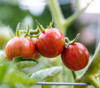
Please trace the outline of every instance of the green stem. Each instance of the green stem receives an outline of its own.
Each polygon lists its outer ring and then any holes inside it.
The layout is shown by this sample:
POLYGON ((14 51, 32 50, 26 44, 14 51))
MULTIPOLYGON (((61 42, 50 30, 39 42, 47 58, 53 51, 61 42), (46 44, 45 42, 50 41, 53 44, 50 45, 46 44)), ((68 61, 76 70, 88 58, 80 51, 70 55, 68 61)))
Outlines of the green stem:
POLYGON ((93 59, 90 65, 87 70, 84 74, 84 75, 88 74, 89 75, 98 75, 100 68, 100 42, 93 57, 93 59))
POLYGON ((65 40, 68 44, 70 41, 68 37, 65 37, 65 40))
POLYGON ((36 35, 26 35, 29 36, 31 38, 37 38, 40 34, 40 33, 36 35))
POLYGON ((63 25, 63 26, 68 27, 71 23, 72 25, 72 22, 76 20, 80 15, 83 11, 84 12, 91 3, 93 0, 91 0, 91 2, 87 4, 87 6, 82 9, 77 11, 76 13, 69 17, 70 18, 65 19, 65 21, 63 25))
POLYGON ((47 0, 49 7, 52 13, 52 15, 55 21, 57 26, 58 26, 59 30, 63 31, 63 30, 67 29, 63 26, 64 20, 64 19, 61 9, 59 5, 58 0, 47 0))
MULTIPOLYGON (((61 62, 60 55, 58 56, 53 60, 52 65, 55 66, 60 66, 61 64, 61 62)), ((58 82, 62 82, 62 78, 61 80, 62 76, 62 74, 60 72, 59 76, 58 74, 56 78, 55 76, 55 81, 58 82)))
MULTIPOLYGON (((100 68, 100 42, 97 48, 92 61, 86 72, 84 74, 80 79, 80 82, 87 82, 91 84, 96 88, 100 88, 100 83, 97 79, 100 68)), ((82 87, 78 87, 76 88, 80 88, 82 87)))
POLYGON ((80 4, 80 0, 76 0, 76 9, 79 10, 80 4))
POLYGON ((100 88, 100 82, 98 81, 99 80, 93 77, 91 77, 89 81, 90 85, 91 84, 96 88, 100 88))
POLYGON ((30 30, 30 35, 37 34, 40 32, 39 29, 35 29, 37 30, 30 30))
POLYGON ((74 42, 78 41, 80 34, 79 32, 74 39, 75 40, 70 41, 69 44, 73 44, 74 42))
POLYGON ((77 78, 77 73, 76 75, 75 71, 71 71, 74 79, 75 81, 77 78))

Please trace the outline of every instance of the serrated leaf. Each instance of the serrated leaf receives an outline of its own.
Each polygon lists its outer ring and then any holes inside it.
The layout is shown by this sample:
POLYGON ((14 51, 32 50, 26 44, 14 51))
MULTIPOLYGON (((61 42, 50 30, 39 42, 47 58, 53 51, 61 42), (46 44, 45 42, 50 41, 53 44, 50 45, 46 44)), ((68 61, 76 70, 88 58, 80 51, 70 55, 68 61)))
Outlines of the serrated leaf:
POLYGON ((61 66, 55 66, 57 67, 53 67, 41 70, 34 73, 29 77, 32 79, 38 81, 47 80, 56 76, 61 72, 62 68, 61 66))
POLYGON ((31 61, 21 61, 17 63, 16 64, 16 68, 18 69, 22 69, 27 67, 31 67, 37 64, 37 62, 31 61))

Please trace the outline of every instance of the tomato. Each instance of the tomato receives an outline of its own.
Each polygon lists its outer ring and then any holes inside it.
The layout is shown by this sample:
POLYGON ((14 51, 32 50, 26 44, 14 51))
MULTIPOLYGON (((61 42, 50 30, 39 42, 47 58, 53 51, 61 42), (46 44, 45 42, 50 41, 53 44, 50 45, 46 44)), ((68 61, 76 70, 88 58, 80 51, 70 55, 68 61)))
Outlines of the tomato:
POLYGON ((74 71, 80 70, 84 68, 88 63, 89 59, 89 53, 87 49, 83 44, 75 42, 76 43, 74 43, 70 45, 66 48, 64 49, 61 55, 62 60, 65 66, 74 71))
POLYGON ((60 30, 53 28, 49 28, 51 29, 47 29, 41 33, 39 37, 37 38, 36 42, 36 46, 38 51, 42 56, 50 58, 58 56, 63 50, 64 49, 65 39, 63 34, 60 30))
POLYGON ((25 37, 15 37, 11 39, 7 44, 5 48, 5 52, 8 59, 9 60, 13 60, 14 57, 19 56, 23 56, 23 58, 33 58, 35 54, 35 45, 32 40, 29 39, 25 37))

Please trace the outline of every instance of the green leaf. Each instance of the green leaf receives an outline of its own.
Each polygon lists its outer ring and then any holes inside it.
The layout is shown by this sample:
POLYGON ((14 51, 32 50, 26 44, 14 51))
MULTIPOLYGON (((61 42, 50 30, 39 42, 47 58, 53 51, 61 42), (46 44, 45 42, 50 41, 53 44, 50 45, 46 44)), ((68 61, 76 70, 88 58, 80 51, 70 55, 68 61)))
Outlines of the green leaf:
POLYGON ((31 67, 37 64, 37 62, 31 61, 21 61, 17 63, 16 64, 17 69, 22 69, 27 67, 31 67))
POLYGON ((7 65, 5 64, 0 64, 0 84, 2 82, 6 73, 7 69, 7 65))
POLYGON ((32 79, 38 81, 47 80, 56 76, 61 72, 62 68, 61 66, 55 66, 57 67, 53 67, 41 70, 34 73, 29 77, 32 79))
POLYGON ((9 83, 9 84, 18 84, 18 83, 22 83, 22 84, 29 84, 32 85, 35 84, 37 82, 31 79, 28 77, 24 73, 21 72, 16 70, 15 70, 15 68, 12 67, 13 65, 9 68, 8 72, 7 72, 4 80, 5 83, 9 83), (12 68, 11 67, 12 67, 12 68))
POLYGON ((27 61, 33 61, 37 63, 39 63, 37 61, 31 58, 23 58, 23 56, 16 56, 18 57, 14 57, 13 61, 14 59, 14 62, 27 61))
POLYGON ((19 57, 15 57, 13 58, 14 62, 18 62, 22 60, 23 58, 23 56, 17 56, 19 57))

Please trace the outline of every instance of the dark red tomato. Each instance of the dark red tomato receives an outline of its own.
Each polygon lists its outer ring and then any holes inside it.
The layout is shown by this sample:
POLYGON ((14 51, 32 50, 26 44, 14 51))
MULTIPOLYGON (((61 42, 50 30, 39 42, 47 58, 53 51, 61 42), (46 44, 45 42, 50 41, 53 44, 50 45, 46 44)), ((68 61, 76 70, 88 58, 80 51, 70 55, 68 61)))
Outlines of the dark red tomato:
POLYGON ((37 39, 36 42, 36 46, 39 53, 43 56, 50 58, 58 56, 63 50, 64 49, 65 39, 63 33, 57 29, 53 28, 49 28, 51 29, 47 29, 42 33, 40 35, 37 39))
POLYGON ((16 37, 12 39, 7 43, 5 50, 6 54, 6 55, 9 60, 13 60, 13 57, 19 56, 23 56, 23 58, 33 58, 35 54, 35 45, 32 40, 29 39, 24 37, 16 37))
POLYGON ((75 43, 68 46, 68 47, 64 49, 61 55, 62 60, 65 66, 74 71, 80 70, 84 68, 88 63, 89 59, 89 53, 87 49, 83 44, 79 43, 75 43))

